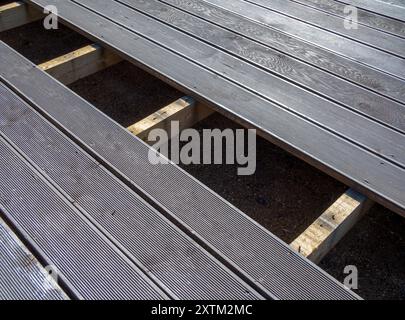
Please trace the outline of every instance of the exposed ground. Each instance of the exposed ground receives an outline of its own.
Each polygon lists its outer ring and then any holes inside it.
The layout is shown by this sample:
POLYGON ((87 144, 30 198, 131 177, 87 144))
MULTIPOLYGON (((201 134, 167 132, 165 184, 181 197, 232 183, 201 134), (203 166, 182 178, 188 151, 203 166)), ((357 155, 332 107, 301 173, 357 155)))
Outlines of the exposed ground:
MULTIPOLYGON (((258 139, 257 172, 253 177, 237 177, 235 166, 188 166, 183 168, 285 241, 290 242, 321 214, 347 187, 268 142, 262 139, 258 139)), ((375 206, 351 231, 327 257, 319 265, 333 276, 342 281, 344 277, 343 270, 346 265, 356 265, 359 271, 359 290, 356 292, 366 299, 405 299, 405 219, 379 206, 375 206)), ((71 88, 124 126, 132 124, 180 97, 181 93, 126 62, 124 62, 73 84, 71 88)), ((45 31, 38 22, 0 34, 0 38, 21 53, 36 63, 40 63, 90 43, 88 40, 64 28, 57 31, 45 31)), ((219 115, 214 115, 195 126, 200 130, 206 128, 240 128, 237 124, 219 115)))

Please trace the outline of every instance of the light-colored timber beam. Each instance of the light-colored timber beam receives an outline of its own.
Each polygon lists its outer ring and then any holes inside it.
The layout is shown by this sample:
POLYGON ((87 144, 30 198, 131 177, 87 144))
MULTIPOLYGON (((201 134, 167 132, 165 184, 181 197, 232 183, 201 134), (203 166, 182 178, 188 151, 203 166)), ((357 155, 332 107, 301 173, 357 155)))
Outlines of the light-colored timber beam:
POLYGON ((88 76, 102 70, 123 60, 120 57, 96 44, 92 44, 46 62, 38 66, 41 69, 45 71, 66 85, 70 84, 80 79, 88 76))
MULTIPOLYGON (((95 73, 115 64, 123 60, 119 56, 107 50, 96 44, 92 44, 46 62, 38 65, 38 67, 66 85, 70 84, 80 79, 95 73)), ((128 130, 146 142, 150 131, 154 129, 165 129, 170 135, 171 121, 178 121, 180 126, 180 130, 192 127, 192 126, 215 112, 212 109, 196 102, 193 98, 186 96, 161 109, 142 120, 129 127, 128 130)))
POLYGON ((179 121, 180 131, 191 127, 214 113, 214 111, 208 107, 197 102, 191 97, 186 96, 163 108, 142 120, 129 127, 128 130, 143 140, 148 143, 148 136, 151 130, 156 129, 164 129, 171 137, 171 121, 179 121))
POLYGON ((4 5, 0 5, 0 32, 15 28, 29 23, 40 19, 44 16, 40 11, 29 6, 21 1, 16 1, 4 5))
POLYGON ((363 216, 372 206, 373 202, 361 194, 351 189, 345 193, 330 207, 291 244, 292 248, 315 263, 319 263, 337 244, 363 216))

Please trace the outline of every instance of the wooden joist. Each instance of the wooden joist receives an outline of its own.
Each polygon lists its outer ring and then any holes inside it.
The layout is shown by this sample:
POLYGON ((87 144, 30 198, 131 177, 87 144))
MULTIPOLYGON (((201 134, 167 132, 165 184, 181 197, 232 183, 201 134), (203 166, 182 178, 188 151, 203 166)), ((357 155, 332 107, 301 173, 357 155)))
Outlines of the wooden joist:
MULTIPOLYGON (((66 85, 70 84, 80 79, 100 71, 121 61, 122 59, 112 52, 96 44, 92 44, 51 60, 39 65, 38 67, 66 85)), ((188 128, 201 121, 215 112, 212 109, 195 101, 192 97, 186 96, 178 100, 159 110, 142 120, 128 127, 128 130, 146 142, 150 131, 154 129, 165 129, 170 134, 172 121, 178 121, 180 125, 180 130, 188 128)))
POLYGON ((295 240, 291 244, 292 248, 315 263, 319 263, 326 255, 349 231, 363 216, 368 210, 372 206, 373 202, 352 189, 350 189, 344 194, 330 207, 311 225, 295 240))
POLYGON ((21 1, 16 1, 11 3, 3 5, 0 5, 0 32, 4 31, 21 26, 34 21, 41 19, 43 15, 40 11, 33 8, 27 5, 21 1))
POLYGON ((121 61, 120 57, 110 51, 103 48, 96 44, 92 44, 79 49, 39 65, 38 67, 66 85, 70 84, 80 79, 88 76, 115 64, 121 61))
POLYGON ((193 98, 186 96, 163 108, 142 120, 129 127, 128 130, 146 142, 148 142, 148 136, 151 130, 156 129, 165 129, 169 136, 171 136, 171 123, 174 121, 178 121, 180 126, 180 131, 191 127, 215 112, 212 109, 206 106, 196 102, 193 98))

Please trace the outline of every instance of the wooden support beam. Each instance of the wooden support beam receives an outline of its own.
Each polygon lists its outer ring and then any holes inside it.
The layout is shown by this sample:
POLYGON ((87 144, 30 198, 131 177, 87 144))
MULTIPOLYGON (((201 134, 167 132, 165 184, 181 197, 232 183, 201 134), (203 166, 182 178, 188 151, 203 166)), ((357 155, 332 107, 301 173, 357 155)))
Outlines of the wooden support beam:
POLYGON ((80 79, 88 76, 102 70, 123 60, 120 57, 108 50, 107 50, 96 44, 92 44, 79 49, 44 63, 38 66, 41 69, 45 71, 66 85, 70 84, 80 79))
POLYGON ((0 6, 0 32, 4 31, 21 26, 40 19, 44 16, 40 11, 29 6, 21 1, 16 1, 11 3, 0 6))
POLYGON ((344 194, 329 208, 291 244, 292 248, 315 263, 319 263, 326 255, 349 231, 363 216, 372 206, 373 202, 352 189, 350 189, 344 194))
POLYGON ((146 142, 150 131, 154 129, 163 129, 167 131, 170 137, 171 131, 171 121, 179 121, 180 126, 180 130, 192 127, 193 125, 206 118, 215 112, 213 110, 206 106, 196 102, 192 97, 184 97, 180 99, 156 112, 142 120, 127 128, 128 130, 146 142))
MULTIPOLYGON (((80 79, 102 70, 123 60, 119 56, 108 50, 96 44, 92 44, 51 60, 37 66, 38 67, 66 85, 70 84, 80 79)), ((198 103, 192 98, 186 96, 176 101, 129 127, 128 130, 146 142, 150 131, 158 128, 166 130, 170 134, 171 121, 178 121, 180 125, 180 130, 191 127, 215 112, 208 107, 198 103)))

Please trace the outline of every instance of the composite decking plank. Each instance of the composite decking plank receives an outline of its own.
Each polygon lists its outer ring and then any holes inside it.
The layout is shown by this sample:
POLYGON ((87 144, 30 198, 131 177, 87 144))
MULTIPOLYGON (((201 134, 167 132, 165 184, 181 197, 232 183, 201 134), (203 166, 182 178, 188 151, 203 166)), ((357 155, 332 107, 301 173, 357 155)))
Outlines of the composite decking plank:
MULTIPOLYGON (((203 1, 195 0, 160 0, 160 1, 174 6, 227 30, 235 33, 231 39, 235 38, 238 42, 233 45, 238 46, 239 39, 237 35, 242 36, 248 40, 254 41, 267 47, 266 55, 269 55, 271 51, 276 50, 278 54, 272 64, 278 63, 280 69, 285 63, 281 57, 289 56, 297 60, 305 62, 324 71, 359 85, 375 92, 399 101, 405 104, 405 82, 381 72, 375 70, 333 53, 270 28, 232 12, 226 10, 203 1), (241 22, 235 24, 235 20, 241 22)), ((264 59, 262 52, 259 47, 254 47, 260 58, 264 59)), ((252 58, 252 53, 243 49, 244 54, 252 58)), ((302 77, 300 73, 301 78, 311 77, 311 74, 306 74, 302 77)), ((346 91, 343 88, 337 91, 346 91)), ((351 95, 346 95, 346 97, 351 97, 351 95)))
POLYGON ((27 159, 41 169, 52 184, 59 189, 110 239, 144 272, 173 297, 184 300, 209 300, 243 300, 258 299, 262 297, 187 236, 115 177, 107 170, 40 116, 19 98, 0 87, 0 134, 14 144, 27 159))
POLYGON ((0 216, 0 300, 68 300, 68 297, 59 286, 53 277, 52 279, 48 272, 39 262, 33 254, 28 250, 2 218, 0 216))
POLYGON ((273 11, 264 8, 242 0, 203 0, 205 1, 239 14, 252 20, 262 23, 262 24, 296 37, 353 60, 376 69, 398 77, 405 80, 405 59, 395 56, 352 40, 343 37, 315 27, 273 11))
POLYGON ((160 6, 158 1, 136 1, 120 0, 120 2, 129 6, 135 8, 188 34, 247 61, 305 87, 319 94, 324 96, 402 131, 405 126, 404 105, 395 102, 373 93, 351 83, 340 79, 330 74, 308 65, 281 53, 228 30, 219 27, 225 18, 219 11, 212 12, 212 8, 205 6, 204 2, 193 0, 163 0, 160 6), (188 14, 189 12, 203 16, 209 21, 201 19, 195 15, 188 14), (163 5, 169 3, 173 8, 163 5), (213 20, 216 24, 208 23, 213 20), (176 10, 177 8, 185 11, 176 10))
POLYGON ((401 21, 405 21, 405 4, 400 1, 388 1, 366 0, 336 0, 343 3, 361 8, 382 15, 390 17, 397 19, 401 21))
POLYGON ((165 296, 144 274, 111 246, 107 239, 100 235, 96 229, 88 224, 78 211, 60 194, 29 164, 15 150, 10 144, 0 137, 0 178, 2 182, 0 186, 0 209, 17 230, 23 234, 25 239, 40 252, 43 259, 57 268, 59 277, 74 294, 76 298, 93 299, 161 299, 165 296))
MULTIPOLYGON (((216 73, 271 101, 281 105, 285 108, 360 145, 368 149, 389 161, 394 162, 405 169, 405 135, 396 132, 326 100, 289 83, 222 52, 189 36, 156 21, 153 17, 158 17, 160 12, 164 13, 166 23, 176 20, 185 21, 180 17, 175 16, 170 9, 157 2, 149 1, 136 1, 120 0, 142 12, 149 14, 149 18, 118 3, 104 0, 80 0, 81 4, 103 16, 108 16, 113 21, 133 31, 178 54, 183 56, 216 73)), ((399 115, 398 122, 405 125, 405 107, 399 115)), ((190 33, 193 34, 199 30, 208 30, 202 26, 197 25, 190 33)), ((270 117, 272 112, 271 107, 266 112, 262 112, 262 117, 270 117)))
MULTIPOLYGON (((28 61, 1 44, 0 53, 7 63, 0 68, 1 78, 22 95, 33 106, 106 166, 136 191, 145 195, 168 216, 191 234, 209 250, 246 278, 266 292, 282 291, 277 298, 293 299, 291 298, 348 299, 356 297, 326 274, 291 250, 288 246, 258 224, 176 166, 171 164, 153 165, 149 159, 150 148, 123 128, 72 92, 67 93, 66 88, 35 67, 28 61), (288 287, 284 284, 292 282, 298 285, 288 287), (287 274, 279 270, 283 269, 288 270, 287 274), (281 289, 277 286, 282 282, 281 289), (284 280, 279 278, 286 275, 284 280)), ((106 29, 97 24, 97 30, 102 32, 104 39, 108 39, 110 31, 116 40, 124 40, 131 48, 136 37, 122 38, 125 32, 115 33, 116 29, 110 24, 105 24, 106 29)), ((162 57, 161 66, 172 67, 174 62, 194 83, 195 70, 185 69, 181 61, 172 60, 169 54, 162 57)), ((145 42, 140 40, 135 51, 144 52, 148 58, 154 58, 156 48, 144 48, 145 42)), ((68 11, 75 17, 82 18, 81 13, 89 14, 81 10, 68 11)), ((203 72, 200 84, 211 83, 203 72)), ((64 1, 59 4, 59 13, 64 16, 64 1)), ((83 20, 91 24, 96 22, 98 18, 83 20)), ((224 85, 229 86, 225 81, 224 85)))
MULTIPOLYGON (((163 22, 205 42, 274 73, 316 92, 348 107, 359 111, 371 117, 402 131, 405 127, 404 105, 396 103, 340 79, 281 54, 243 37, 214 25, 180 10, 161 4, 157 1, 140 1, 120 0, 120 2, 163 22)), ((181 9, 188 10, 190 4, 202 4, 195 1, 163 0, 181 9)), ((260 83, 257 69, 252 69, 253 74, 248 74, 257 81, 259 86, 273 85, 269 83, 260 83)), ((192 40, 176 37, 177 42, 184 40, 190 46, 189 50, 193 51, 192 40)), ((285 90, 294 95, 294 88, 286 86, 285 90)), ((82 4, 91 3, 94 9, 96 1, 86 1, 82 4)), ((264 87, 265 92, 270 94, 274 91, 264 87)), ((239 77, 244 78, 244 72, 239 77)), ((214 19, 219 15, 213 14, 214 19)), ((139 30, 131 24, 132 28, 139 30)), ((211 48, 205 51, 210 52, 211 48)))
MULTIPOLYGON (((401 21, 374 13, 369 11, 358 8, 357 11, 358 23, 404 38, 405 38, 405 23, 401 21)), ((325 12, 331 14, 344 18, 348 18, 349 12, 345 13, 346 4, 332 0, 291 0, 311 7, 325 12)))
POLYGON ((249 2, 282 14, 289 17, 324 30, 330 32, 332 36, 336 34, 349 39, 360 42, 364 44, 404 58, 405 56, 405 40, 388 34, 362 25, 358 25, 357 29, 346 29, 344 19, 339 17, 333 16, 298 3, 287 0, 273 0, 269 1, 265 0, 243 0, 249 2))

